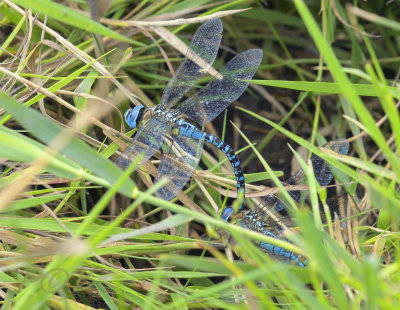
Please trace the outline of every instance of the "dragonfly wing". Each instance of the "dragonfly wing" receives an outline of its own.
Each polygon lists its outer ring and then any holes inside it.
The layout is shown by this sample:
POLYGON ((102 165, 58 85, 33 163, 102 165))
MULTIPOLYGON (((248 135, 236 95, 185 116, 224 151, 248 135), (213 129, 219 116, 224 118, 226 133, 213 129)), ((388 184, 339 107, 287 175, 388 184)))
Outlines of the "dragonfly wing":
MULTIPOLYGON (((330 165, 323 159, 313 154, 311 158, 312 163, 315 176, 319 184, 322 186, 328 185, 332 180, 336 172, 336 168, 330 165)), ((346 155, 349 150, 349 144, 346 140, 342 139, 338 139, 329 142, 322 146, 322 148, 328 148, 337 153, 342 155, 346 155)))
MULTIPOLYGON (((285 199, 283 197, 279 197, 275 195, 267 195, 263 200, 262 204, 262 208, 269 208, 267 209, 271 211, 269 212, 279 212, 286 208, 287 204, 285 199)), ((296 198, 298 198, 297 193, 295 193, 300 191, 288 191, 289 195, 296 201, 300 201, 296 198)))
MULTIPOLYGON (((311 156, 311 160, 315 177, 320 186, 325 186, 329 184, 332 180, 337 169, 330 165, 323 159, 314 154, 311 156)), ((329 148, 335 152, 345 156, 349 150, 349 143, 342 139, 339 139, 328 142, 320 148, 329 148)), ((287 204, 283 197, 278 198, 274 195, 270 195, 264 198, 263 205, 267 206, 272 207, 274 212, 278 212, 284 209, 287 204)), ((301 168, 296 174, 288 179, 285 183, 287 185, 301 185, 303 181, 304 177, 304 172, 301 168)), ((296 201, 299 202, 301 197, 301 190, 288 190, 289 195, 296 201)))
MULTIPOLYGON (((198 164, 200 159, 204 141, 202 140, 196 140, 191 138, 173 135, 173 139, 174 143, 170 142, 167 150, 163 154, 162 160, 155 181, 159 180, 163 177, 166 177, 171 181, 157 192, 156 195, 165 200, 169 200, 173 199, 187 182, 198 164)), ((163 144, 167 147, 167 141, 163 144)))
POLYGON ((167 125, 166 123, 155 118, 152 118, 142 127, 139 130, 136 135, 133 139, 130 146, 116 159, 116 164, 123 169, 126 169, 131 163, 140 153, 144 153, 144 156, 140 163, 141 164, 145 163, 148 160, 159 150, 162 144, 165 133, 167 129, 167 125))
POLYGON ((184 102, 177 109, 180 113, 185 114, 190 118, 197 122, 201 126, 211 121, 225 109, 233 101, 240 97, 247 87, 249 83, 241 80, 250 80, 254 75, 262 60, 262 51, 259 49, 250 49, 238 55, 228 62, 220 74, 223 76, 217 76, 195 95, 184 102))
POLYGON ((175 75, 169 82, 163 93, 160 104, 164 105, 168 108, 173 107, 189 89, 193 87, 198 80, 207 72, 207 67, 210 67, 213 63, 216 57, 222 37, 223 26, 220 19, 213 19, 203 23, 196 32, 193 38, 184 61, 177 70, 175 75))

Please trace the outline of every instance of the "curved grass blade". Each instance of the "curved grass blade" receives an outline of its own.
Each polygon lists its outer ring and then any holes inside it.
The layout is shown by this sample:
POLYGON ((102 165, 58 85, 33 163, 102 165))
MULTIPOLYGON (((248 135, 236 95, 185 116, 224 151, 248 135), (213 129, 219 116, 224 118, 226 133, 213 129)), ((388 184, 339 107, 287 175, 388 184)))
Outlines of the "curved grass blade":
POLYGON ((71 25, 71 26, 79 28, 85 31, 93 32, 101 35, 133 44, 139 46, 145 46, 145 45, 136 41, 119 34, 100 24, 81 14, 76 11, 69 8, 53 2, 45 0, 13 0, 13 2, 25 8, 28 8, 35 12, 45 15, 65 24, 71 25))
POLYGON ((10 212, 33 207, 38 206, 41 204, 45 204, 56 200, 64 198, 67 194, 57 194, 53 195, 48 195, 23 199, 14 201, 1 213, 10 212))
MULTIPOLYGON (((0 126, 0 157, 8 160, 24 162, 30 162, 42 155, 46 147, 40 143, 7 128, 3 126, 0 126)), ((46 169, 50 172, 62 177, 72 179, 83 177, 84 171, 82 167, 78 165, 73 161, 60 155, 57 155, 51 159, 46 169)))
MULTIPOLYGON (((44 143, 49 144, 61 134, 65 134, 65 130, 42 115, 37 111, 31 108, 26 107, 14 99, 0 93, 0 106, 13 116, 17 121, 33 135, 44 143)), ((73 160, 97 175, 103 178, 111 184, 114 184, 123 173, 116 165, 93 150, 82 141, 76 138, 72 138, 70 142, 60 151, 73 160)), ((130 198, 136 185, 129 179, 124 182, 119 191, 130 198)))
MULTIPOLYGON (((344 94, 342 89, 338 83, 328 82, 319 82, 297 81, 266 80, 251 80, 251 83, 267 86, 277 87, 290 89, 294 90, 305 91, 309 91, 314 93, 329 94, 344 94)), ((377 96, 379 95, 376 88, 372 85, 368 84, 352 84, 353 87, 357 95, 362 96, 377 96)), ((388 90, 390 90, 391 94, 397 98, 399 98, 398 89, 395 87, 391 87, 387 86, 388 90)))

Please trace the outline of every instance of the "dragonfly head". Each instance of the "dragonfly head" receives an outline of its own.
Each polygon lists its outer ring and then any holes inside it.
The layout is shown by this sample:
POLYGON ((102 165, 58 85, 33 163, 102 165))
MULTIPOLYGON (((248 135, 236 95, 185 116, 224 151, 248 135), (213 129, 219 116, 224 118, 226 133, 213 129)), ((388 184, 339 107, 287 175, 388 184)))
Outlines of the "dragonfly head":
POLYGON ((221 218, 225 221, 227 222, 228 221, 230 216, 232 215, 233 211, 234 211, 232 207, 226 207, 223 211, 221 215, 221 218))
POLYGON ((124 114, 125 120, 127 124, 130 128, 135 129, 140 121, 143 115, 143 113, 145 109, 143 105, 140 105, 126 110, 124 114))

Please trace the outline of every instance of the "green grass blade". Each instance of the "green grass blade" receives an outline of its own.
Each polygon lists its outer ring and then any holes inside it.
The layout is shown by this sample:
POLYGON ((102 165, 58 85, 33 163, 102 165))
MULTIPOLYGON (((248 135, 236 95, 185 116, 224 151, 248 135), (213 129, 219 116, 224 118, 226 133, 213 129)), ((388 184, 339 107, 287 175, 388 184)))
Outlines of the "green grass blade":
POLYGON ((145 46, 145 45, 124 36, 115 32, 104 26, 81 14, 67 7, 61 5, 57 3, 51 1, 41 0, 13 0, 13 2, 23 7, 47 16, 53 18, 58 21, 72 26, 77 27, 83 30, 93 32, 105 36, 126 42, 131 43, 138 46, 145 46))
POLYGON ((57 194, 53 195, 49 195, 36 197, 28 198, 23 199, 14 201, 10 204, 7 207, 2 213, 9 212, 33 207, 48 203, 56 200, 61 199, 67 195, 65 194, 57 194))
MULTIPOLYGON (((312 92, 318 94, 322 94, 326 95, 331 94, 344 94, 342 89, 338 83, 328 82, 319 82, 297 81, 291 81, 269 80, 251 80, 251 83, 267 86, 277 87, 295 90, 312 92)), ((379 96, 379 92, 373 85, 367 84, 352 84, 355 92, 358 96, 379 96)), ((387 86, 387 90, 394 96, 399 99, 400 95, 398 89, 395 87, 391 87, 387 86)))
MULTIPOLYGON (((31 108, 23 106, 19 102, 0 93, 0 106, 9 113, 36 137, 44 143, 50 143, 56 139, 60 134, 65 134, 65 130, 42 115, 37 111, 31 108)), ((122 174, 122 171, 113 163, 109 160, 103 157, 89 147, 83 142, 76 138, 72 138, 70 142, 62 150, 63 153, 92 172, 108 181, 110 184, 114 184, 122 174)), ((135 185, 131 180, 127 179, 119 190, 125 195, 131 198, 135 185)))

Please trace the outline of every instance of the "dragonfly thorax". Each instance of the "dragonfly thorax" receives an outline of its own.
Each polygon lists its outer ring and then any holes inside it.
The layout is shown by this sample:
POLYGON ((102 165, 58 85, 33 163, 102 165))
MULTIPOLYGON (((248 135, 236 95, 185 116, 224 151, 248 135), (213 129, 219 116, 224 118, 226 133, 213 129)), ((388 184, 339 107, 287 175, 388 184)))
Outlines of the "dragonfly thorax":
POLYGON ((163 122, 170 123, 175 123, 177 120, 178 114, 176 110, 172 109, 166 109, 160 105, 152 109, 153 116, 157 119, 163 122))

